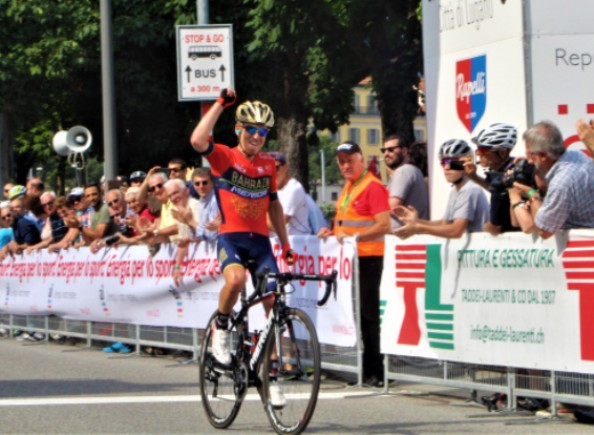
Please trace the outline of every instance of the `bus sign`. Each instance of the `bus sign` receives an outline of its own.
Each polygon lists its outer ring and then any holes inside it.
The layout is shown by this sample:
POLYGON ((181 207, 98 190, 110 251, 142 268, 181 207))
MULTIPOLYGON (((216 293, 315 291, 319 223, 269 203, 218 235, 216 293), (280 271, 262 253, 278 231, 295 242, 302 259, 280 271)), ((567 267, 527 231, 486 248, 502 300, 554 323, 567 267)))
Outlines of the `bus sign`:
POLYGON ((197 25, 195 26, 177 26, 177 57, 178 79, 178 101, 201 101, 216 100, 223 88, 234 88, 232 25, 197 25))

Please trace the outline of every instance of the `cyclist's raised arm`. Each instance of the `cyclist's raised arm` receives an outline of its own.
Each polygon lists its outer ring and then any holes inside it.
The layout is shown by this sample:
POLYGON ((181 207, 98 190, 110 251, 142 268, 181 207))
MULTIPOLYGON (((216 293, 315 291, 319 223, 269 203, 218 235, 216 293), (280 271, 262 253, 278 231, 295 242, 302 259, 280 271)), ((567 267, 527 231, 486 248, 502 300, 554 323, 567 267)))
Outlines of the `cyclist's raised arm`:
POLYGON ((194 149, 199 152, 205 152, 208 148, 208 139, 224 109, 234 104, 236 97, 235 91, 230 89, 223 89, 218 99, 203 117, 195 128, 191 136, 190 141, 194 149))

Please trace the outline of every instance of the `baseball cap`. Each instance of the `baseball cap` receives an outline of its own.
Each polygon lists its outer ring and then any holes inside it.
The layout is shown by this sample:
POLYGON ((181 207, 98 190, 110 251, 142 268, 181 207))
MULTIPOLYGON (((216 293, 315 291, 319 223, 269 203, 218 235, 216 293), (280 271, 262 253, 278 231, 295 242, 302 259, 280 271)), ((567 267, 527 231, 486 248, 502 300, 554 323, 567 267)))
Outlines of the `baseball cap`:
POLYGON ((269 152, 269 156, 270 155, 277 161, 282 165, 286 164, 286 157, 281 152, 275 151, 271 151, 273 152, 269 152))
POLYGON ((130 181, 143 180, 145 179, 147 174, 143 171, 135 171, 130 175, 129 179, 130 181))
POLYGON ((68 195, 68 197, 75 196, 83 196, 84 192, 84 189, 81 187, 75 187, 71 189, 68 195))
POLYGON ((350 154, 358 153, 362 153, 361 149, 358 144, 352 141, 345 141, 337 147, 336 152, 337 154, 341 152, 344 152, 350 154))

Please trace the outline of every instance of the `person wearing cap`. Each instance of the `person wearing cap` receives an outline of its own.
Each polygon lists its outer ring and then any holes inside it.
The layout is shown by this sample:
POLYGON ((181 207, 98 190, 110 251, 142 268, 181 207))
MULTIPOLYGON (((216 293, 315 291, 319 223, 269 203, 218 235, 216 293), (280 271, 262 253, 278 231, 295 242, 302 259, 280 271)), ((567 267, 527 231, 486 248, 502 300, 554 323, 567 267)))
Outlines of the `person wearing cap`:
MULTIPOLYGON (((223 89, 218 99, 200 121, 192 133, 190 141, 194 149, 207 159, 217 180, 216 189, 222 218, 217 245, 218 256, 225 283, 220 294, 216 329, 213 335, 213 353, 219 362, 227 365, 231 360, 228 324, 230 314, 244 286, 247 277, 246 266, 248 260, 254 260, 248 265, 253 282, 258 272, 267 267, 273 272, 279 271, 271 245, 266 219, 267 212, 281 244, 282 256, 289 265, 293 264, 297 256, 290 246, 285 226, 283 209, 278 197, 274 158, 261 151, 274 124, 274 114, 269 106, 259 101, 246 101, 237 107, 235 130, 239 143, 235 148, 213 142, 210 135, 223 111, 235 103, 237 93, 230 89, 223 89)), ((282 392, 275 388, 272 400, 273 406, 281 406, 285 403, 282 392)), ((264 305, 268 312, 271 308, 272 300, 268 298, 264 305)), ((272 291, 276 285, 272 281, 267 288, 272 291)))
POLYGON ((510 155, 516 143, 517 137, 517 129, 513 125, 502 123, 495 123, 482 130, 470 140, 478 147, 476 152, 479 157, 479 165, 487 170, 485 179, 477 174, 477 165, 473 162, 465 163, 465 169, 471 180, 490 192, 490 214, 489 219, 484 225, 483 230, 493 235, 497 235, 504 232, 519 231, 519 227, 512 222, 510 210, 510 200, 508 192, 503 182, 504 174, 514 166, 514 158, 510 155))
POLYGON ((459 238, 466 233, 481 232, 489 214, 489 204, 483 189, 471 180, 465 170, 465 164, 474 161, 474 153, 466 141, 459 139, 451 139, 442 144, 439 151, 439 157, 446 181, 452 184, 453 188, 450 193, 443 218, 431 221, 419 218, 417 211, 411 206, 399 206, 393 211, 405 225, 393 231, 395 235, 403 239, 419 234, 427 234, 439 237, 450 238, 459 238))
POLYGON ((129 179, 131 188, 132 187, 140 187, 145 179, 147 175, 144 171, 135 171, 131 173, 129 179))
MULTIPOLYGON (((269 153, 275 160, 278 194, 278 198, 282 205, 284 214, 284 219, 288 235, 307 235, 311 234, 311 230, 308 218, 309 210, 307 200, 307 195, 301 183, 289 175, 289 166, 285 156, 280 152, 274 151, 269 153)), ((271 236, 275 235, 273 226, 269 216, 267 220, 268 227, 271 231, 271 236)))
POLYGON ((333 231, 325 227, 317 233, 320 238, 325 239, 333 234, 340 244, 347 237, 357 236, 357 249, 359 265, 359 279, 361 322, 361 334, 364 347, 363 358, 363 376, 365 386, 382 387, 384 376, 383 358, 380 352, 380 318, 379 289, 383 269, 384 239, 391 227, 390 218, 389 193, 380 180, 367 170, 361 148, 355 142, 347 141, 337 146, 336 155, 339 169, 346 182, 336 204, 336 212, 333 231))

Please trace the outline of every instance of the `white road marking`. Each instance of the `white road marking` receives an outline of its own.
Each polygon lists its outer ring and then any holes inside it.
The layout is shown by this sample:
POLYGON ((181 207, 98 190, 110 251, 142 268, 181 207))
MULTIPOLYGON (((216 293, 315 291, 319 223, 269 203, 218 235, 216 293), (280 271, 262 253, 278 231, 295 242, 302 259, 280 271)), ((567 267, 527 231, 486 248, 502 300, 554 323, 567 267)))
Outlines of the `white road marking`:
MULTIPOLYGON (((21 406, 41 406, 64 405, 102 405, 132 403, 165 403, 188 402, 201 402, 200 395, 171 395, 169 396, 113 396, 65 397, 43 398, 5 399, 0 399, 0 407, 21 406)), ((368 395, 359 389, 359 391, 335 392, 320 392, 317 400, 340 400, 352 396, 368 395)), ((249 401, 259 401, 261 397, 256 393, 246 395, 244 400, 249 401)))

